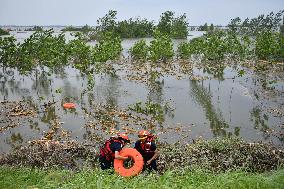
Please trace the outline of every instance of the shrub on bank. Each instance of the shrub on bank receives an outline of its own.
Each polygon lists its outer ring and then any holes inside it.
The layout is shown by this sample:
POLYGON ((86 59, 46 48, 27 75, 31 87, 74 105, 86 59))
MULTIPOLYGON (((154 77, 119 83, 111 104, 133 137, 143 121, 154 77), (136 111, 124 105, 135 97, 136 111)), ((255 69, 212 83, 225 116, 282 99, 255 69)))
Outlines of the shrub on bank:
POLYGON ((0 28, 0 36, 3 35, 9 35, 10 34, 9 31, 3 30, 5 29, 0 28))

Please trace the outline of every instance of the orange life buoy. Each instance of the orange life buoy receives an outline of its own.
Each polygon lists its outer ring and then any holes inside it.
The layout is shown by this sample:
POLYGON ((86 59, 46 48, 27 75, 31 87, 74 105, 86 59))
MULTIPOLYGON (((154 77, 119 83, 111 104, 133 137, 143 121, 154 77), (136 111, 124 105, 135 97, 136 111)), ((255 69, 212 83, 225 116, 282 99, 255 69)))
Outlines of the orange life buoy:
POLYGON ((125 168, 124 166, 124 162, 123 160, 115 159, 114 162, 114 168, 116 172, 120 175, 124 177, 129 177, 138 175, 142 170, 144 165, 143 157, 142 156, 136 149, 132 148, 125 148, 121 150, 119 154, 120 156, 127 157, 127 156, 133 160, 134 161, 133 166, 129 168, 125 168))
POLYGON ((73 103, 64 103, 63 106, 64 108, 69 109, 75 108, 75 104, 73 103))

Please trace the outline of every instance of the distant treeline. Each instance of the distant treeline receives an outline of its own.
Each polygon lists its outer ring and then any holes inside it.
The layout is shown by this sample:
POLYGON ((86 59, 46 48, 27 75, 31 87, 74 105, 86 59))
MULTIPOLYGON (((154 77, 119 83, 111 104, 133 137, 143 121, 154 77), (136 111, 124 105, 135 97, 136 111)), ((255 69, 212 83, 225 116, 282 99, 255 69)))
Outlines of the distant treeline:
POLYGON ((82 27, 68 26, 61 30, 62 31, 78 31, 85 32, 94 31, 95 29, 87 25, 86 25, 82 27))
POLYGON ((33 26, 35 27, 25 29, 25 31, 43 31, 43 28, 39 26, 33 26))

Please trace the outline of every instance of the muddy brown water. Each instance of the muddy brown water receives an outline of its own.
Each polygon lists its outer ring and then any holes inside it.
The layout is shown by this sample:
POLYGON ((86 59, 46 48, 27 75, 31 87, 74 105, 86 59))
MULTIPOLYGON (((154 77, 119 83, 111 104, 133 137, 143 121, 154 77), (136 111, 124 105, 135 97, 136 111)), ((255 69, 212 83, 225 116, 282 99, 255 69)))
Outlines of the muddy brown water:
MULTIPOLYGON (((27 143, 28 141, 40 139, 54 126, 55 122, 60 125, 60 131, 69 133, 69 139, 81 141, 94 142, 96 135, 106 138, 111 135, 105 131, 85 127, 91 122, 96 120, 90 118, 89 113, 97 114, 95 109, 102 105, 114 107, 119 111, 124 111, 129 106, 139 101, 144 102, 148 100, 162 104, 168 104, 174 109, 169 114, 165 114, 165 119, 150 130, 160 137, 160 141, 190 143, 194 139, 201 137, 207 139, 215 137, 234 136, 239 136, 248 141, 259 141, 270 142, 283 147, 283 132, 284 126, 283 115, 283 77, 268 85, 273 89, 263 90, 263 78, 268 77, 246 70, 245 76, 238 77, 238 70, 244 69, 227 66, 222 79, 213 78, 210 74, 204 73, 202 69, 194 65, 190 76, 208 76, 210 78, 199 81, 193 80, 189 75, 179 78, 173 75, 163 75, 154 87, 143 82, 131 81, 123 77, 125 70, 118 71, 116 77, 108 74, 95 74, 95 87, 91 91, 87 91, 87 77, 81 75, 79 71, 70 67, 66 67, 57 74, 48 75, 39 73, 37 77, 20 75, 16 70, 0 71, 0 95, 1 109, 0 116, 1 120, 0 127, 4 129, 0 133, 0 152, 4 153, 19 145, 27 143), (4 102, 23 101, 31 103, 34 108, 35 116, 23 116, 7 117, 7 106, 4 102), (76 104, 76 109, 72 111, 66 110, 61 106, 65 102, 72 102, 76 104), (53 102, 50 108, 44 109, 44 103, 53 102), (13 122, 15 127, 6 127, 13 122)), ((127 52, 137 39, 133 40, 123 40, 122 44, 124 49, 123 54, 127 57, 127 52)), ((13 33, 20 42, 31 33, 18 33, 13 33)), ((115 128, 122 131, 127 125, 127 121, 122 123, 117 122, 115 128)), ((134 131, 143 128, 142 126, 135 126, 134 131)), ((135 134, 129 136, 134 140, 138 138, 135 134)), ((176 46, 181 41, 174 41, 176 46)), ((276 79, 272 77, 271 81, 276 79)))

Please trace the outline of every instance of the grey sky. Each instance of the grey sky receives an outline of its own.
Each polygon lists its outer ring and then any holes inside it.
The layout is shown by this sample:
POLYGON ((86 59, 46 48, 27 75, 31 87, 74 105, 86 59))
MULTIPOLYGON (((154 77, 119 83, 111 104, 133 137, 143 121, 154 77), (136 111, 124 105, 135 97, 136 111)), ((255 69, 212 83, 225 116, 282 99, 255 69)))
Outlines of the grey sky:
POLYGON ((118 10, 118 15, 117 16, 119 20, 127 19, 138 16, 152 20, 158 21, 161 14, 167 10, 173 11, 178 15, 186 12, 190 25, 200 25, 206 22, 216 24, 225 25, 229 22, 231 18, 239 17, 244 18, 248 17, 250 18, 255 17, 261 14, 267 14, 272 11, 277 12, 280 10, 284 9, 284 0, 240 0, 236 1, 230 0, 0 0, 0 25, 86 25, 84 24, 95 25, 98 18, 103 16, 110 10, 118 10))

